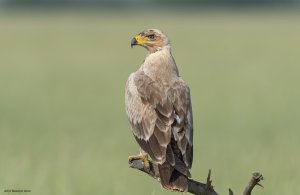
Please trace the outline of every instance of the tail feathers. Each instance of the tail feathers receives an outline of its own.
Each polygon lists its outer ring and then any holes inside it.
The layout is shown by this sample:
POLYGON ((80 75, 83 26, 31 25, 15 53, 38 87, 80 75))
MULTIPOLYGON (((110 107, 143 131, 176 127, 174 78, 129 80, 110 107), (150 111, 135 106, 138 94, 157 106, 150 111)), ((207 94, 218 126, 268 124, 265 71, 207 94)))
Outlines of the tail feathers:
POLYGON ((178 171, 168 163, 166 162, 161 165, 158 165, 159 172, 160 176, 160 181, 162 186, 167 189, 174 191, 185 192, 188 190, 188 178, 178 171))
POLYGON ((182 174, 189 178, 191 177, 191 175, 188 168, 187 167, 184 162, 180 161, 176 156, 175 158, 175 169, 181 173, 182 174))

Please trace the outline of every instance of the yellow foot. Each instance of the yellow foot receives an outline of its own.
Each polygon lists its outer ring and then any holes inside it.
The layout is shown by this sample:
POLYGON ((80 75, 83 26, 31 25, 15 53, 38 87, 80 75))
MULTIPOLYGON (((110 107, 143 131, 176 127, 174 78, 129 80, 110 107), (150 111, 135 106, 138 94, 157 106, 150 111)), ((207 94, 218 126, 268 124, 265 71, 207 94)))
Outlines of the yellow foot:
POLYGON ((131 160, 138 159, 142 159, 145 167, 146 168, 148 169, 150 166, 148 156, 147 154, 143 155, 145 154, 140 154, 138 155, 132 155, 128 156, 128 159, 131 160))

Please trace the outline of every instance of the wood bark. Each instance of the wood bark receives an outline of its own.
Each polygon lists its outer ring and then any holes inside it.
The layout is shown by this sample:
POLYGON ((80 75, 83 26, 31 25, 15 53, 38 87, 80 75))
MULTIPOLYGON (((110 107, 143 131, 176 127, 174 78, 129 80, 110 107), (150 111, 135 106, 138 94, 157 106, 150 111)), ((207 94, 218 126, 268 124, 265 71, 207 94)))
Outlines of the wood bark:
MULTIPOLYGON (((199 195, 218 195, 218 194, 214 189, 212 185, 211 174, 211 170, 209 170, 206 183, 203 183, 189 178, 188 181, 188 192, 192 194, 199 195)), ((158 168, 157 164, 150 161, 149 162, 149 166, 145 166, 144 164, 144 160, 143 159, 135 158, 134 158, 129 159, 129 167, 132 168, 137 169, 147 174, 153 178, 159 181, 159 177, 158 168)), ((253 189, 256 185, 262 186, 259 182, 264 179, 261 173, 257 172, 256 172, 254 173, 253 173, 251 178, 244 190, 243 195, 251 195, 251 193, 253 189)), ((229 195, 234 195, 233 191, 229 188, 229 195)))

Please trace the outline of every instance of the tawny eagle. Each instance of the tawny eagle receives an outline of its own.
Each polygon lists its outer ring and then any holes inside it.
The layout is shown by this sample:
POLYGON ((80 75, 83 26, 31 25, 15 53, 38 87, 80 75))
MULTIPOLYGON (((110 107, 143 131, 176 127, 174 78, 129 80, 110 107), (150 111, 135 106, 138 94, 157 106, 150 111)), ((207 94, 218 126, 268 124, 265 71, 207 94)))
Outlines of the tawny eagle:
MULTIPOLYGON (((149 155, 154 162, 158 164, 160 181, 163 187, 171 190, 183 192, 188 190, 188 178, 191 177, 189 169, 191 169, 193 157, 193 122, 190 91, 188 86, 179 75, 178 68, 172 55, 170 42, 166 35, 159 30, 155 29, 149 29, 140 33, 132 39, 131 46, 140 45, 148 50, 148 54, 140 68, 129 76, 126 84, 125 97, 126 110, 132 129, 135 138, 142 150, 141 154, 137 156, 146 160, 149 155)), ((131 156, 128 158, 135 158, 136 156, 131 156)))

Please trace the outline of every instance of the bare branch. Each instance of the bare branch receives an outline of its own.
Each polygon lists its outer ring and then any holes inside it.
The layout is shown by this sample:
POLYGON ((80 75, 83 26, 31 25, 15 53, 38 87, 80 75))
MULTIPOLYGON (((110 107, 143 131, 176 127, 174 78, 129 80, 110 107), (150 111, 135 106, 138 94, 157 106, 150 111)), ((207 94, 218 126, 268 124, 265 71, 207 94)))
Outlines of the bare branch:
MULTIPOLYGON (((217 192, 215 192, 211 184, 212 182, 210 178, 211 173, 210 169, 209 171, 206 184, 190 179, 188 179, 188 192, 192 193, 190 194, 201 195, 218 195, 217 192)), ((149 163, 150 167, 147 169, 145 165, 144 167, 144 163, 143 159, 133 158, 135 159, 129 159, 129 166, 132 168, 137 169, 148 174, 150 176, 158 180, 159 178, 158 169, 157 164, 150 162, 149 163)))
POLYGON ((211 174, 211 170, 209 168, 209 172, 207 178, 206 189, 211 190, 213 190, 212 184, 212 180, 210 178, 211 174))
MULTIPOLYGON (((188 179, 188 190, 191 194, 200 195, 218 195, 218 193, 214 191, 212 184, 211 175, 211 171, 210 169, 207 178, 206 184, 204 183, 199 182, 192 179, 188 179)), ((129 160, 129 166, 132 168, 137 169, 143 172, 148 174, 150 176, 159 181, 159 175, 158 168, 157 164, 153 163, 154 162, 149 161, 149 166, 145 166, 144 164, 144 160, 142 159, 136 158, 132 158, 130 159, 129 160)), ((251 192, 253 188, 257 185, 262 186, 259 182, 259 181, 263 180, 262 174, 261 174, 257 172, 252 174, 253 175, 251 179, 245 189, 243 193, 243 195, 251 195, 251 192)), ((234 195, 232 190, 229 187, 229 195, 234 195)))
POLYGON ((261 173, 257 172, 256 172, 252 174, 252 177, 245 189, 243 193, 243 195, 251 195, 251 193, 253 189, 256 185, 260 185, 258 186, 264 187, 259 183, 262 179, 263 181, 263 177, 261 173))

